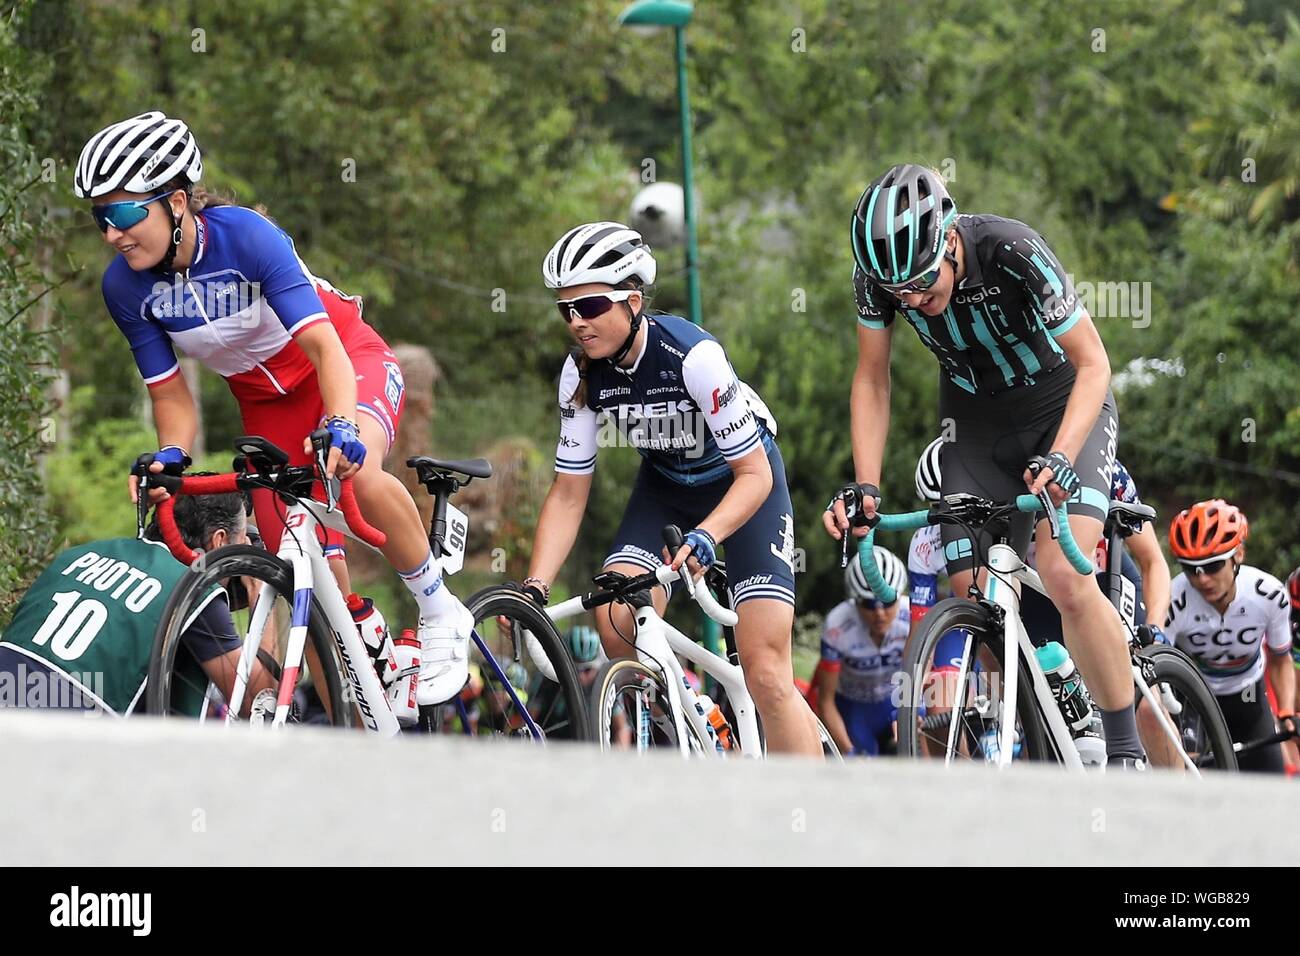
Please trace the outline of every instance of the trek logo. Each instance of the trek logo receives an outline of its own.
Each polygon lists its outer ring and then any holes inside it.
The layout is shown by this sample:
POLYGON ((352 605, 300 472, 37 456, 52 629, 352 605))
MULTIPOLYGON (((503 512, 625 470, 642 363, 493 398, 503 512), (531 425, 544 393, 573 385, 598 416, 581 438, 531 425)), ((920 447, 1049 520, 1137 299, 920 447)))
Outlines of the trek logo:
POLYGON ((678 413, 689 413, 692 409, 692 403, 686 400, 649 403, 620 404, 613 410, 619 419, 626 421, 640 419, 668 417, 678 413))
POLYGON ((137 937, 150 935, 152 894, 147 892, 139 893, 82 893, 77 885, 73 885, 68 893, 56 893, 51 898, 50 925, 54 927, 129 927, 137 937))
POLYGON ((714 389, 712 393, 713 406, 710 414, 716 414, 724 407, 732 402, 736 397, 738 393, 738 382, 734 379, 725 390, 721 389, 714 389))
POLYGON ((954 296, 953 301, 957 304, 977 304, 990 297, 1000 295, 1002 291, 998 285, 986 288, 981 288, 976 291, 963 295, 958 295, 954 296))
POLYGON ((684 359, 686 355, 682 352, 661 339, 659 345, 666 351, 680 359, 684 359))

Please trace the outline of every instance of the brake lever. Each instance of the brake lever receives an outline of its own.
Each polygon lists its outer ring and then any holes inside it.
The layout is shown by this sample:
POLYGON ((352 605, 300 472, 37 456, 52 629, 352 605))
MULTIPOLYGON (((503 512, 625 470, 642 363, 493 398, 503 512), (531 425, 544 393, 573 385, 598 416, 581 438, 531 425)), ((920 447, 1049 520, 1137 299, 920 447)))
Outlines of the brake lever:
MULTIPOLYGON (((1048 489, 1049 481, 1036 495, 1045 512, 1049 525, 1050 535, 1053 540, 1059 539, 1060 533, 1060 523, 1057 511, 1048 489)), ((1031 477, 1036 479, 1044 467, 1036 458, 1031 458, 1026 467, 1031 472, 1031 477)))
POLYGON ((326 429, 321 428, 312 432, 310 436, 314 452, 316 467, 326 493, 327 514, 335 511, 340 494, 341 485, 337 477, 327 477, 328 455, 330 444, 329 434, 326 429))

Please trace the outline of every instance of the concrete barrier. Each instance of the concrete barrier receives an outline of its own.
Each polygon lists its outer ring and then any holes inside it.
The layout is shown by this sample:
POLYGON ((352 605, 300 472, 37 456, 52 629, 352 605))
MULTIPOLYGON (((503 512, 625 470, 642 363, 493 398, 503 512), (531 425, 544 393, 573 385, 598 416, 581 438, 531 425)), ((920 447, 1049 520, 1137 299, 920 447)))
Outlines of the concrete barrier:
POLYGON ((1281 779, 1219 778, 1197 782, 1173 775, 1071 777, 1054 768, 1016 768, 1007 772, 883 760, 834 766, 787 760, 684 763, 670 756, 607 758, 590 748, 476 744, 455 739, 411 738, 385 744, 357 735, 322 729, 255 733, 148 720, 124 722, 12 711, 0 714, 0 767, 4 777, 0 864, 121 865, 501 864, 953 864, 1234 865, 1293 864, 1300 859, 1300 836, 1293 822, 1296 788, 1281 779))

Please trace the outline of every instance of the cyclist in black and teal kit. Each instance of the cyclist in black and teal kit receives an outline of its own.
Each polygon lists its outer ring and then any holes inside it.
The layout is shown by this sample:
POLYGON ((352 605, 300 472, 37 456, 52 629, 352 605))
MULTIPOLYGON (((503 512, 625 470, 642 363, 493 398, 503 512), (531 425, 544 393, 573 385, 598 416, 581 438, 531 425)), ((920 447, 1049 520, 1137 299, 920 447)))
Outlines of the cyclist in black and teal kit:
MULTIPOLYGON (((725 547, 731 600, 739 619, 735 632, 742 667, 771 751, 821 756, 822 749, 813 714, 794 686, 791 651, 794 598, 794 518, 773 416, 751 388, 738 378, 718 340, 679 316, 647 314, 646 288, 654 282, 658 266, 638 233, 617 222, 595 222, 576 227, 560 238, 543 262, 543 276, 578 351, 563 364, 558 393, 560 431, 555 460, 555 479, 539 517, 525 590, 542 603, 575 541, 587 504, 599 445, 620 442, 635 447, 643 458, 628 504, 604 563, 604 569, 636 576, 664 565, 662 529, 672 523, 685 530, 685 544, 670 559, 676 569, 686 563, 697 577, 725 547)), ((595 614, 604 646, 611 657, 628 655, 635 622, 626 605, 610 605, 595 614)), ((668 596, 656 587, 652 597, 661 614, 668 596)))
MULTIPOLYGON (((1056 503, 1067 503, 1072 533, 1079 542, 1098 541, 1106 515, 1119 425, 1105 348, 1069 277, 1042 236, 1021 221, 991 215, 960 215, 939 174, 915 164, 892 167, 864 191, 852 215, 852 235, 859 357, 851 392, 851 428, 856 480, 833 498, 823 523, 836 540, 848 531, 845 498, 873 516, 880 496, 879 483, 889 419, 889 357, 895 318, 900 312, 940 362, 939 419, 954 422, 954 440, 944 448, 943 494, 968 493, 1003 501, 1045 488, 1056 503)), ((1103 712, 1110 764, 1145 768, 1133 710, 1133 685, 1122 624, 1091 577, 1077 574, 1058 547, 1047 545, 1047 521, 1019 514, 1009 527, 1011 544, 1023 555, 1034 532, 1039 540, 1039 573, 1062 615, 1067 644, 1103 712)), ((954 594, 966 595, 972 576, 975 545, 956 527, 945 526, 942 539, 954 594)))
MULTIPOLYGON (((188 569, 166 549, 155 520, 142 539, 123 538, 95 541, 65 550, 57 555, 24 596, 0 641, 0 689, 8 684, 20 691, 14 699, 0 690, 0 707, 81 710, 128 716, 138 711, 153 643, 169 595, 188 569)), ((236 635, 225 591, 216 587, 198 607, 181 640, 192 654, 177 665, 195 671, 193 680, 179 681, 177 686, 203 688, 210 679, 228 700, 242 644, 236 635)), ((175 508, 176 521, 187 546, 210 551, 223 545, 247 543, 244 501, 240 494, 178 497, 175 508)), ((255 661, 247 700, 276 684, 255 661)), ((204 698, 197 690, 190 701, 175 701, 178 711, 197 715, 204 698)))

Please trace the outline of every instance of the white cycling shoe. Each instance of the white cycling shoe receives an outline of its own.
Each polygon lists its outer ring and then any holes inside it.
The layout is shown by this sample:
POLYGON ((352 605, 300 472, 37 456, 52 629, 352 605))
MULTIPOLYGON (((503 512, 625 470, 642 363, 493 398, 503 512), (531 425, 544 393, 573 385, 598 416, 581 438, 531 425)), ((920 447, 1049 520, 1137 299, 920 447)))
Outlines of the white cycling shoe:
POLYGON ((474 624, 473 614, 463 605, 459 605, 459 610, 452 616, 453 620, 426 621, 422 616, 418 624, 418 635, 421 646, 420 671, 417 688, 417 703, 421 706, 440 704, 450 699, 461 690, 468 678, 468 643, 474 624))

